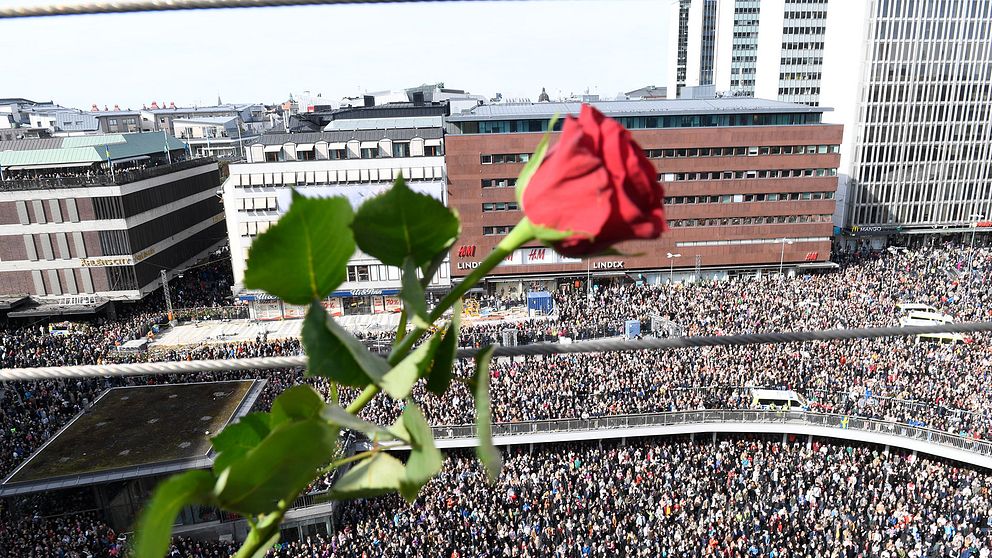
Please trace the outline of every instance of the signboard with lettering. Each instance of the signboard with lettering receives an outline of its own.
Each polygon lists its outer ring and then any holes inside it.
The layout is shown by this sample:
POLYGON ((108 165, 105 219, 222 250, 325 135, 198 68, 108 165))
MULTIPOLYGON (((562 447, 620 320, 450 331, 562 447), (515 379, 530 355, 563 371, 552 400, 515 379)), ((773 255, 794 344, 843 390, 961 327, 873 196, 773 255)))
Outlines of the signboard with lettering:
POLYGON ((35 298, 46 303, 66 305, 100 305, 108 299, 94 295, 65 295, 61 296, 40 296, 35 298))
POLYGON ((283 303, 283 317, 290 319, 304 318, 306 314, 308 307, 304 306, 299 306, 286 303, 283 303))
POLYGON ((103 257, 95 258, 84 258, 80 259, 80 265, 83 267, 102 267, 125 266, 129 266, 134 265, 134 258, 129 255, 124 256, 103 257))
POLYGON ((401 312, 403 307, 402 300, 398 297, 390 297, 388 296, 384 298, 385 311, 388 313, 397 313, 401 312))
POLYGON ((252 303, 255 311, 255 319, 260 320, 274 320, 282 317, 281 301, 277 300, 256 300, 252 303))
POLYGON ((343 315, 343 311, 341 299, 335 297, 333 298, 325 299, 323 302, 325 308, 328 313, 329 314, 334 317, 339 317, 343 315))

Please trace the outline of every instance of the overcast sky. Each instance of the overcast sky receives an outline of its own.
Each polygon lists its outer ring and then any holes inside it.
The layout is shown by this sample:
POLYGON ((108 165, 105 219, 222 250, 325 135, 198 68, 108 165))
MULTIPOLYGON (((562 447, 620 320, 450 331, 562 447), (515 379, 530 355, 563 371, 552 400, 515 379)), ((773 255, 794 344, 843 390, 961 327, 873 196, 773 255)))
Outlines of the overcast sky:
POLYGON ((219 94, 224 102, 280 102, 292 93, 308 90, 335 101, 343 96, 438 82, 479 94, 536 99, 543 85, 553 97, 586 91, 610 97, 645 85, 665 85, 668 0, 549 0, 522 2, 478 2, 431 4, 326 6, 59 17, 0 21, 0 97, 23 97, 87 109, 93 104, 138 108, 144 103, 213 104, 219 94))

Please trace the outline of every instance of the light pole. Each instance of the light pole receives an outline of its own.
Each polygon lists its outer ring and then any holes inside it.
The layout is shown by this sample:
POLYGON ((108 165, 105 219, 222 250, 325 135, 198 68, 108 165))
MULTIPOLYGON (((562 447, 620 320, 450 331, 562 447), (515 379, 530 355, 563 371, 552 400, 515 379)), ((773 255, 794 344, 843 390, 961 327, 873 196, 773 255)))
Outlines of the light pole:
POLYGON ((780 240, 782 244, 780 259, 779 276, 781 281, 784 277, 783 270, 784 272, 784 253, 786 244, 791 245, 795 242, 790 239, 784 238, 780 240))
POLYGON ((673 279, 674 259, 681 257, 681 254, 675 254, 668 252, 667 257, 670 261, 670 284, 673 283, 673 279))
POLYGON ((170 324, 173 324, 174 318, 172 304, 168 283, 168 279, 165 268, 160 271, 163 293, 165 299, 168 319, 170 324))
POLYGON ((971 286, 973 281, 973 262, 975 250, 974 243, 979 221, 983 220, 986 217, 982 214, 970 214, 969 219, 975 221, 971 223, 972 229, 972 233, 971 237, 968 274, 968 286, 967 293, 970 299, 971 286))

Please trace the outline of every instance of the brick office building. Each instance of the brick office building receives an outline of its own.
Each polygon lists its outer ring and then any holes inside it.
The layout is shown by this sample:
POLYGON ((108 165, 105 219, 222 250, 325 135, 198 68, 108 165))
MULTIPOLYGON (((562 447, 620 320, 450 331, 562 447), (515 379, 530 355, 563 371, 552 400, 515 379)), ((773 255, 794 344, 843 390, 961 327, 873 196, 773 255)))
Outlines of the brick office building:
MULTIPOLYGON (((556 280, 600 275, 625 276, 652 283, 700 277, 724 277, 764 270, 772 272, 831 267, 829 260, 842 126, 821 124, 823 108, 748 98, 593 102, 599 110, 625 124, 655 165, 665 189, 666 216, 671 230, 658 240, 631 242, 618 247, 626 256, 612 256, 583 261, 565 258, 535 244, 518 251, 489 276, 490 292, 514 292, 537 280, 552 288, 556 280)), ((540 103, 515 105, 486 105, 448 117, 445 141, 450 206, 458 210, 463 223, 463 237, 450 253, 453 279, 466 276, 522 216, 515 199, 514 181, 553 114, 578 114, 580 103, 540 103)))

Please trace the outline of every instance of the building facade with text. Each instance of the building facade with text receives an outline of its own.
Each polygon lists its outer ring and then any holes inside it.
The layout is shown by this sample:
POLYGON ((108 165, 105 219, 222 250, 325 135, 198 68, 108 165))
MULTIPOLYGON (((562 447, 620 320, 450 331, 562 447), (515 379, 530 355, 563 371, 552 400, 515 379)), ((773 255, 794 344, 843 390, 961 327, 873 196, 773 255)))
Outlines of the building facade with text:
MULTIPOLYGON (((618 251, 631 255, 594 258, 588 261, 567 258, 536 244, 519 249, 489 276, 490 292, 525 290, 526 283, 581 280, 587 276, 614 276, 654 282, 693 277, 718 277, 763 271, 829 268, 832 224, 842 126, 821 124, 822 108, 745 97, 704 100, 661 100, 593 102, 598 109, 624 123, 655 166, 665 190, 665 210, 670 230, 657 240, 621 244, 618 251)), ((578 114, 579 103, 539 103, 533 104, 484 106, 449 117, 446 132, 446 161, 449 186, 449 204, 459 212, 464 235, 450 253, 454 281, 469 274, 523 215, 515 197, 515 180, 554 114, 578 114)))
POLYGON ((44 304, 97 305, 104 301, 137 301, 160 286, 162 269, 171 275, 225 243, 224 215, 216 193, 220 183, 218 165, 214 159, 185 159, 186 145, 172 137, 158 133, 113 135, 0 142, 0 166, 4 178, 0 182, 0 295, 26 295, 44 304))

